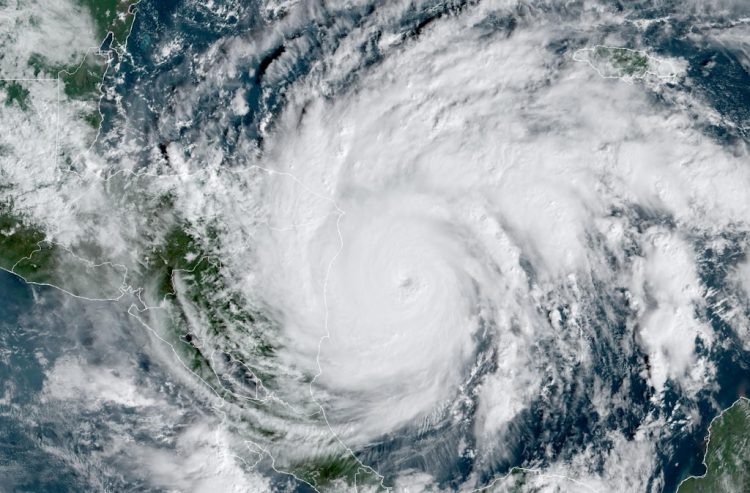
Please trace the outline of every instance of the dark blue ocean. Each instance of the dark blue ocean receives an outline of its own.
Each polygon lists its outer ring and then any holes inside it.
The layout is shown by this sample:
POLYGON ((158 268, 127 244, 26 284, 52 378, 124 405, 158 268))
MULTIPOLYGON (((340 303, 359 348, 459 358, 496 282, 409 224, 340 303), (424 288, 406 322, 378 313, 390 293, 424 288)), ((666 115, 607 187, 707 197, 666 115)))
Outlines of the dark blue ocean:
MULTIPOLYGON (((141 350, 146 335, 126 314, 127 305, 89 302, 71 298, 53 288, 32 286, 3 270, 0 274, 0 491, 17 492, 144 491, 159 491, 135 480, 129 472, 103 467, 90 469, 75 457, 88 457, 100 450, 113 423, 126 427, 142 419, 118 408, 100 411, 105 415, 67 416, 65 409, 49 409, 41 397, 50 370, 61 357, 77 357, 106 369, 110 361, 128 361, 144 380, 167 379, 168 372, 141 350), (71 425, 83 420, 90 425, 83 427, 71 425)), ((349 24, 312 21, 287 36, 310 37, 309 50, 277 70, 272 80, 263 76, 285 50, 283 43, 241 63, 239 80, 226 81, 226 85, 201 86, 190 126, 175 126, 170 120, 176 93, 198 85, 193 59, 223 37, 255 35, 275 28, 254 11, 260 7, 246 1, 240 17, 215 17, 197 3, 174 0, 141 0, 120 73, 110 74, 104 82, 126 101, 125 114, 118 114, 113 101, 103 101, 104 133, 98 146, 116 145, 118 121, 136 122, 143 143, 187 144, 201 132, 209 132, 226 157, 225 166, 234 166, 233 153, 239 142, 253 139, 262 150, 261 121, 274 118, 284 106, 284 88, 308 74, 315 61, 328 57, 346 33, 346 25, 355 26, 374 11, 373 5, 354 6, 336 14, 348 16, 349 24), (252 88, 246 95, 250 111, 223 128, 213 126, 217 113, 224 111, 238 82, 252 88), (154 64, 153 49, 164 40, 179 37, 185 50, 165 63, 154 64)), ((627 383, 630 407, 621 409, 610 421, 599 420, 585 384, 556 389, 564 411, 555 413, 541 400, 522 412, 511 425, 517 439, 507 444, 510 458, 482 469, 480 476, 488 480, 518 465, 546 460, 540 453, 545 446, 563 458, 594 443, 595 447, 609 429, 633 433, 647 414, 658 415, 684 399, 678 391, 669 391, 664 406, 658 409, 651 401, 652 391, 639 376, 644 354, 613 355, 604 339, 591 341, 599 350, 598 375, 614 390, 627 383)), ((702 130, 724 146, 747 140, 750 120, 750 75, 743 64, 743 53, 693 42, 691 18, 657 23, 638 41, 660 55, 682 57, 689 62, 687 91, 699 92, 732 126, 717 125, 702 130)), ((702 316, 725 344, 716 344, 709 354, 717 369, 717 386, 698 394, 701 422, 688 431, 677 429, 669 443, 659 444, 665 492, 673 492, 685 476, 703 473, 702 461, 708 424, 720 410, 729 406, 750 387, 750 355, 741 350, 742 343, 709 304, 702 316)), ((384 437, 378 444, 358 452, 359 457, 389 478, 405 468, 428 471, 445 487, 457 487, 477 466, 468 458, 447 458, 429 452, 438 441, 471 442, 471 422, 458 427, 384 437), (398 456, 400 450, 421 452, 398 456)), ((716 301, 731 289, 726 274, 731 267, 746 259, 742 237, 726 239, 735 246, 718 255, 703 238, 695 237, 693 244, 704 286, 711 289, 716 301)), ((403 22, 414 37, 430 22, 439 22, 442 15, 458 15, 471 2, 434 2, 417 8, 403 22)), ((632 18, 652 19, 667 17, 681 2, 659 2, 657 8, 644 1, 632 8, 632 18)), ((381 61, 381 53, 364 43, 365 65, 354 71, 339 90, 356 83, 359 71, 381 61)), ((615 339, 629 337, 623 325, 593 324, 597 331, 615 334, 615 339)), ((496 19, 491 28, 512 34, 516 19, 496 19)), ((172 388, 165 397, 177 402, 187 390, 172 388)), ((600 301, 617 309, 623 301, 609 297, 600 301)), ((288 485, 291 478, 279 474, 278 484, 288 485)), ((295 483, 297 491, 312 491, 306 484, 295 483)), ((565 50, 565 42, 544 49, 565 50)), ((653 94, 654 104, 669 104, 653 94)), ((154 439, 144 435, 138 437, 148 444, 154 439)))

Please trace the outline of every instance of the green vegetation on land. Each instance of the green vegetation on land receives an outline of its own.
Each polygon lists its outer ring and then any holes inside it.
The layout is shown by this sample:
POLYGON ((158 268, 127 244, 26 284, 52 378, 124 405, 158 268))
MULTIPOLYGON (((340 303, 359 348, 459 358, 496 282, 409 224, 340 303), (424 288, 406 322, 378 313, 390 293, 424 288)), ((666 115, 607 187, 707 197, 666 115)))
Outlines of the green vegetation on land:
POLYGON ((26 224, 22 218, 13 213, 12 204, 0 203, 0 267, 6 270, 11 270, 17 263, 37 250, 40 250, 35 256, 34 262, 20 267, 15 272, 24 277, 28 275, 37 278, 43 278, 49 275, 51 268, 53 252, 49 249, 41 246, 45 238, 44 232, 40 229, 26 224))
POLYGON ((730 493, 734 492, 741 493, 750 491, 750 400, 741 398, 712 422, 709 433, 709 441, 704 461, 706 468, 706 474, 701 477, 691 477, 684 481, 678 488, 678 493, 730 493))
MULTIPOLYGON (((212 379, 216 376, 210 370, 212 366, 203 353, 206 349, 207 339, 212 339, 211 350, 214 355, 217 342, 224 355, 235 361, 242 362, 248 367, 250 360, 257 356, 272 356, 275 350, 256 326, 255 315, 243 308, 245 304, 238 294, 226 288, 219 260, 209 255, 204 244, 189 232, 189 225, 179 225, 169 230, 161 242, 145 259, 150 277, 155 280, 157 296, 161 299, 174 301, 173 306, 178 309, 175 329, 186 361, 193 371, 212 379), (191 329, 189 313, 199 314, 201 327, 191 329), (238 348, 234 339, 239 331, 247 342, 252 340, 256 345, 244 344, 238 348), (197 330, 197 334, 186 334, 185 330, 197 330)), ((272 381, 272 376, 265 373, 257 367, 252 367, 251 372, 265 383, 272 381)), ((239 382, 225 381, 224 385, 243 384, 239 382)))
MULTIPOLYGON (((178 271, 185 274, 193 279, 203 277, 202 271, 211 269, 212 264, 206 261, 202 247, 183 227, 174 227, 164 236, 163 243, 153 249, 150 255, 146 256, 146 264, 152 275, 156 277, 157 295, 163 299, 174 299, 177 289, 175 276, 178 271)), ((182 334, 179 338, 181 343, 178 347, 187 364, 193 371, 210 370, 210 364, 206 359, 199 348, 189 335, 182 334)), ((188 322, 183 313, 176 329, 178 333, 184 333, 184 326, 188 322)))
POLYGON ((106 63, 93 63, 86 60, 81 66, 77 67, 72 71, 66 70, 61 73, 61 78, 63 82, 65 94, 72 98, 81 99, 86 99, 92 97, 98 97, 100 87, 106 68, 106 63))
POLYGON ((14 212, 12 203, 0 203, 0 267, 23 277, 26 281, 53 285, 76 295, 92 298, 113 298, 119 296, 124 270, 109 264, 96 265, 85 260, 66 249, 46 240, 46 235, 42 229, 31 224, 23 217, 14 212))
MULTIPOLYGON (((58 78, 63 84, 65 94, 72 99, 98 101, 100 94, 100 85, 110 62, 102 53, 97 52, 84 55, 79 53, 72 56, 70 63, 54 63, 36 52, 29 57, 28 64, 33 70, 35 77, 58 78)), ((104 48, 122 52, 133 23, 136 0, 77 0, 79 4, 90 12, 95 26, 98 38, 102 43, 112 32, 112 44, 104 48)), ((9 83, 2 82, 0 88, 7 91, 6 105, 17 104, 24 109, 28 108, 29 91, 19 84, 14 82, 9 83)), ((98 112, 82 113, 81 118, 93 128, 100 128, 101 116, 98 112)))
POLYGON ((203 269, 208 268, 209 264, 203 261, 203 250, 196 240, 183 227, 173 227, 166 235, 162 244, 154 249, 147 259, 147 264, 153 268, 158 278, 158 294, 163 297, 173 297, 175 293, 175 288, 173 284, 173 275, 176 270, 190 271, 195 274, 198 267, 203 269))
POLYGON ((52 77, 59 77, 64 85, 64 91, 67 96, 77 99, 97 99, 99 95, 99 87, 106 69, 106 61, 98 54, 89 54, 80 65, 73 66, 57 65, 52 63, 40 54, 32 54, 28 62, 29 66, 33 69, 35 76, 46 75, 52 77))
POLYGON ((98 109, 97 109, 89 113, 83 114, 82 119, 94 129, 99 129, 102 121, 102 116, 98 109))
POLYGON ((131 12, 131 6, 136 4, 138 1, 130 0, 77 0, 81 5, 89 10, 92 16, 97 32, 99 39, 103 41, 109 32, 113 32, 113 43, 122 45, 126 40, 131 28, 134 16, 131 12))
POLYGON ((502 483, 504 487, 503 489, 509 493, 519 493, 527 491, 527 473, 525 470, 518 468, 513 468, 502 483))
POLYGON ((318 487, 325 487, 334 481, 343 480, 349 485, 353 485, 356 477, 358 484, 362 484, 369 474, 355 458, 349 455, 338 457, 324 457, 295 465, 291 467, 291 471, 298 477, 318 487))
POLYGON ((0 81, 0 89, 4 89, 6 92, 6 98, 5 102, 6 106, 10 106, 16 104, 22 109, 28 109, 29 90, 16 81, 0 81))
POLYGON ((649 66, 648 58, 642 53, 631 49, 610 47, 599 46, 594 49, 593 59, 592 62, 597 64, 608 63, 615 69, 620 71, 622 76, 644 76, 649 66))
POLYGON ((27 281, 41 283, 56 283, 54 276, 54 272, 58 266, 59 254, 58 249, 52 244, 44 241, 39 243, 37 247, 28 253, 25 257, 21 257, 13 267, 13 272, 24 278, 27 281))
MULTIPOLYGON (((27 63, 32 69, 35 77, 58 78, 63 84, 65 94, 72 99, 98 101, 100 94, 100 86, 110 61, 99 52, 83 55, 79 53, 72 56, 70 63, 52 62, 39 53, 33 53, 27 63)), ((77 0, 79 4, 91 14, 99 40, 103 43, 108 35, 112 32, 112 43, 106 48, 122 53, 134 19, 134 6, 138 0, 77 0)), ((16 104, 25 111, 29 106, 29 91, 21 83, 10 81, 0 81, 0 89, 4 89, 6 93, 5 104, 9 106, 16 104)), ((101 116, 98 112, 82 113, 81 118, 93 128, 100 128, 101 116)))
MULTIPOLYGON (((171 229, 166 235, 161 246, 154 249, 147 259, 147 263, 157 277, 158 296, 168 299, 174 298, 176 292, 175 275, 177 273, 185 288, 183 295, 206 315, 213 335, 225 334, 230 324, 235 328, 239 325, 251 325, 255 320, 252 314, 241 308, 245 303, 237 295, 232 293, 224 287, 219 260, 208 254, 204 245, 187 231, 187 226, 182 225, 171 229)), ((258 355, 271 356, 274 351, 270 343, 262 342, 257 347, 258 355)))

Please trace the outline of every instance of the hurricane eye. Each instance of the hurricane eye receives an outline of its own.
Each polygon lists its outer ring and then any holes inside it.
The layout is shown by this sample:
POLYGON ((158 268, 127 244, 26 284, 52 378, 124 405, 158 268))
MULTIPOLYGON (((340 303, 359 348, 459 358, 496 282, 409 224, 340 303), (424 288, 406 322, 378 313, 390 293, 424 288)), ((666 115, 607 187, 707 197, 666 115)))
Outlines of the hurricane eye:
POLYGON ((750 492, 750 144, 750 0, 0 0, 0 491, 143 491, 269 493, 552 493, 750 492))

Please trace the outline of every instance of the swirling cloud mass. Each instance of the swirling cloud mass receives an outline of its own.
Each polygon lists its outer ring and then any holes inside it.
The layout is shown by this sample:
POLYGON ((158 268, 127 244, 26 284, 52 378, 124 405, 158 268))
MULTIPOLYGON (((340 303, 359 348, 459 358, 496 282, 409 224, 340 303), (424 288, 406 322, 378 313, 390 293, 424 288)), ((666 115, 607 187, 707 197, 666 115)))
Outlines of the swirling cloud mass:
POLYGON ((59 260, 56 271, 87 270, 63 278, 70 293, 105 304, 112 338, 144 340, 105 363, 70 355, 51 361, 39 402, 93 411, 121 408, 164 417, 165 423, 118 428, 99 437, 122 452, 75 459, 101 474, 127 470, 103 488, 142 483, 155 491, 175 486, 180 491, 673 491, 688 474, 701 474, 701 443, 711 418, 742 391, 750 358, 747 252, 750 212, 746 93, 738 67, 747 67, 749 8, 742 2, 639 2, 631 7, 608 1, 380 2, 184 2, 168 7, 142 0, 125 50, 105 78, 99 133, 89 136, 75 124, 39 131, 62 143, 39 163, 24 155, 2 167, 13 209, 45 232, 46 240, 76 257, 59 260), (168 429, 162 444, 141 443, 139 426, 168 429), (103 281, 91 273, 101 265, 122 267, 103 281), (131 363, 127 351, 145 356, 158 371, 131 363))

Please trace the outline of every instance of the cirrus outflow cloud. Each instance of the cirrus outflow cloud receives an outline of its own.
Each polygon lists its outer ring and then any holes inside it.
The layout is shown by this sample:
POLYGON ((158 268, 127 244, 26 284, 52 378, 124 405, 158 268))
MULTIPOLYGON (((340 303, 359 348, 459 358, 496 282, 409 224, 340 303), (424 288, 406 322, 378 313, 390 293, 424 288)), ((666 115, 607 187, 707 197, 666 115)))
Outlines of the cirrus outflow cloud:
MULTIPOLYGON (((210 357, 212 377, 227 383, 240 362, 255 373, 247 394, 213 386, 184 364, 175 368, 235 437, 220 442, 255 470, 285 475, 307 459, 345 455, 395 491, 469 491, 484 487, 509 488, 521 480, 533 491, 656 491, 675 482, 663 460, 675 452, 672 436, 689 437, 706 417, 704 404, 717 386, 717 355, 745 335, 748 269, 740 260, 747 245, 750 173, 741 125, 699 92, 687 58, 649 46, 646 30, 670 30, 669 20, 638 19, 638 10, 622 13, 602 2, 506 2, 448 6, 441 3, 330 4, 268 3, 250 33, 236 33, 201 47, 178 35, 159 42, 150 61, 186 75, 171 87, 167 102, 146 77, 120 98, 143 113, 118 115, 101 144, 126 141, 110 154, 112 172, 128 170, 152 196, 168 196, 179 219, 210 246, 207 259, 218 265, 223 284, 210 301, 230 307, 238 298, 258 314, 255 332, 230 326, 220 335, 205 329, 207 319, 180 288, 192 273, 177 272, 174 303, 194 309, 181 321, 191 332, 190 344, 210 357), (668 76, 606 77, 575 54, 595 46, 622 46, 669 70, 668 76), (240 361, 224 356, 257 346, 258 332, 273 342, 274 352, 240 361), (159 101, 174 110, 146 126, 143 115, 159 101), (706 266, 722 255, 732 258, 719 269, 724 278, 709 282, 706 266), (136 142, 147 142, 159 152, 133 151, 136 142)), ((159 337, 153 354, 164 362, 179 352, 162 345, 175 320, 152 286, 142 286, 138 321, 159 337)), ((123 263, 146 221, 138 207, 125 206, 116 239, 123 263)), ((201 5, 202 16, 241 18, 249 13, 230 1, 221 8, 201 5)), ((710 37, 715 25, 698 9, 684 14, 710 37)), ((102 187, 98 193, 132 200, 131 190, 102 187)), ((731 15, 743 7, 728 2, 715 3, 731 15)), ((58 215, 41 211, 36 219, 52 223, 58 215)), ((95 210, 99 194, 83 207, 95 210)), ((57 373, 77 374, 60 364, 57 373)))
MULTIPOLYGON (((531 443, 540 464, 559 454, 606 461, 601 471, 578 463, 568 476, 588 479, 592 487, 619 487, 634 491, 660 484, 653 463, 629 462, 645 451, 656 456, 661 427, 683 415, 658 410, 665 391, 676 391, 689 400, 712 382, 713 364, 706 356, 714 341, 713 328, 699 313, 707 295, 696 270, 695 237, 712 238, 746 228, 747 199, 740 184, 750 179, 737 156, 706 136, 679 104, 653 104, 654 95, 678 103, 679 97, 664 79, 644 80, 639 86, 602 78, 594 69, 553 48, 579 23, 597 18, 589 11, 562 21, 540 13, 511 32, 489 33, 481 26, 491 8, 483 5, 437 21, 413 40, 379 37, 384 60, 356 71, 356 82, 336 90, 344 69, 360 56, 345 40, 329 57, 339 61, 290 86, 287 108, 266 135, 260 165, 295 177, 263 172, 259 208, 267 224, 244 240, 262 245, 230 265, 232 270, 256 264, 252 282, 240 286, 247 295, 275 308, 284 342, 281 358, 313 377, 310 388, 335 436, 387 471, 391 457, 406 462, 415 454, 426 454, 430 474, 462 457, 473 456, 476 464, 511 463, 521 445, 517 436, 541 414, 541 425, 565 435, 572 423, 553 413, 589 415, 591 431, 565 444, 550 431, 531 443), (431 428, 455 430, 383 457, 367 448, 373 440, 395 445, 399 434, 417 437, 431 428), (630 438, 606 424, 625 414, 643 427, 630 438), (586 443, 605 432, 611 453, 586 443), (433 452, 432 446, 452 449, 452 459, 433 452), (627 403, 637 395, 648 403, 635 409, 627 403)), ((670 67, 684 67, 684 60, 672 59, 670 67)))

